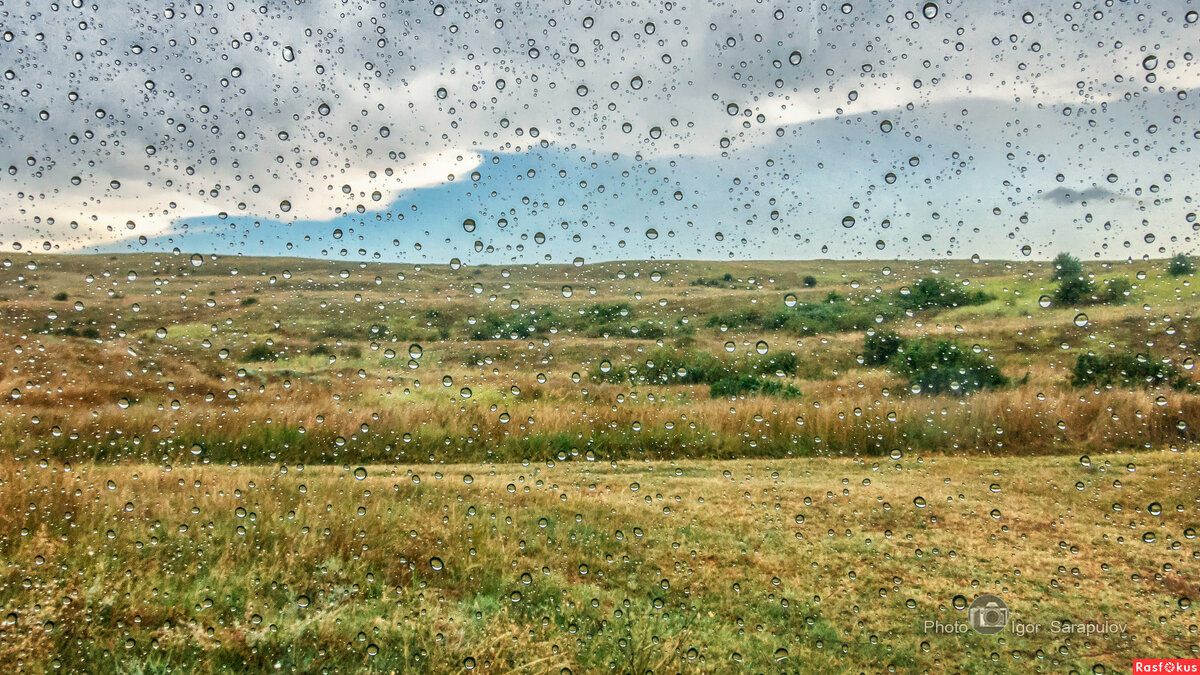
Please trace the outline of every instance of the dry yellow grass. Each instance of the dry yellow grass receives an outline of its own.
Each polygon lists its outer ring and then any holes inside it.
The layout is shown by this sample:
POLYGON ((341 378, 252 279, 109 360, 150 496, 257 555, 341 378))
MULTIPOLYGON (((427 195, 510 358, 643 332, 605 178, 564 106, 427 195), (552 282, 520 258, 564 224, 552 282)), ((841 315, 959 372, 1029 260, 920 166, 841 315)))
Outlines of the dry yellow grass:
POLYGON ((865 669, 1025 672, 1029 667, 1120 670, 1138 656, 1187 656, 1197 649, 1191 603, 1200 589, 1194 558, 1200 469, 1191 453, 1143 452, 1087 458, 1002 458, 987 460, 910 456, 874 461, 843 459, 605 464, 574 461, 528 465, 369 466, 358 480, 353 467, 71 466, 5 462, 0 468, 0 555, 6 560, 0 598, 8 618, 0 634, 0 660, 32 670, 129 669, 139 662, 155 672, 174 662, 202 672, 237 667, 458 671, 471 658, 479 669, 670 671, 865 669), (1008 602, 1013 622, 1041 624, 1038 633, 993 636, 926 633, 924 620, 965 621, 956 599, 996 593, 1008 602), (1052 621, 1124 625, 1123 632, 1075 636, 1051 631, 1052 621))

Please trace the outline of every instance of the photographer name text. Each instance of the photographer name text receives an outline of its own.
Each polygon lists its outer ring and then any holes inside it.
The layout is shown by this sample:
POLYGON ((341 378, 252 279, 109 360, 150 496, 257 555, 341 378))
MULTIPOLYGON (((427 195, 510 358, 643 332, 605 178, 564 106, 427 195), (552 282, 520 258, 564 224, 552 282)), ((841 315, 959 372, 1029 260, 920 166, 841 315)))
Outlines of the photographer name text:
MULTIPOLYGON (((1081 622, 1062 620, 1055 620, 1047 625, 1014 621, 1009 622, 1005 630, 1020 636, 1030 635, 1042 632, 1057 634, 1078 634, 1082 635, 1119 634, 1126 632, 1129 624, 1103 621, 1099 622, 1089 621, 1081 622)), ((965 634, 974 632, 970 624, 964 621, 943 622, 934 620, 925 620, 923 624, 923 632, 939 634, 965 634)))

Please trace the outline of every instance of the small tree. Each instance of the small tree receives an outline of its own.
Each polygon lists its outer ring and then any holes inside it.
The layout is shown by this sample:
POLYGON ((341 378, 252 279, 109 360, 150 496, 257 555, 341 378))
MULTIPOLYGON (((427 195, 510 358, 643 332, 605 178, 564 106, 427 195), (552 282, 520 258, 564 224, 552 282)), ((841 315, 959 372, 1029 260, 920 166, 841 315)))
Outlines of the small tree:
POLYGON ((1082 265, 1079 259, 1066 252, 1062 252, 1057 255, 1053 261, 1053 267, 1054 271, 1051 277, 1052 280, 1058 280, 1072 278, 1082 277, 1084 274, 1082 265))
POLYGON ((817 284, 817 280, 814 276, 810 275, 803 276, 803 285, 807 288, 814 288, 817 284))
POLYGON ((1193 274, 1196 270, 1195 264, 1185 255, 1181 253, 1172 257, 1167 266, 1167 270, 1168 274, 1174 277, 1193 274))

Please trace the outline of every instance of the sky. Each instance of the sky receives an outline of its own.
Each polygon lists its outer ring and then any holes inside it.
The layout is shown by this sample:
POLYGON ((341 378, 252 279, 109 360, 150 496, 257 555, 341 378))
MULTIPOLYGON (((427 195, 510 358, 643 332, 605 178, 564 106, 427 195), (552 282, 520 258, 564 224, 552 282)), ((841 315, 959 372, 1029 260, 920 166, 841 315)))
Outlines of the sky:
POLYGON ((1197 252, 1200 125, 1200 24, 1195 6, 1181 2, 799 2, 395 2, 16 2, 0 0, 0 168, 0 248, 6 251, 194 253, 477 264, 598 262, 612 259, 927 258, 1047 259, 1063 249, 1085 258, 1124 259, 1197 252))

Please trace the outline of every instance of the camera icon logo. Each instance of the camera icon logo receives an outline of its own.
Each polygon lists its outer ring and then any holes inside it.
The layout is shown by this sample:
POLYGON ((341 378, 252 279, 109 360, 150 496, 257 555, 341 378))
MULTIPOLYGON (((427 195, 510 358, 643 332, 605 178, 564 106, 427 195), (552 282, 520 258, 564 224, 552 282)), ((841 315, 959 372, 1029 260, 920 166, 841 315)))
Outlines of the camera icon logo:
POLYGON ((1009 612, 1007 605, 1000 597, 993 595, 979 595, 971 604, 968 611, 968 621, 971 627, 980 634, 989 635, 998 633, 1004 629, 1008 622, 1009 612))

